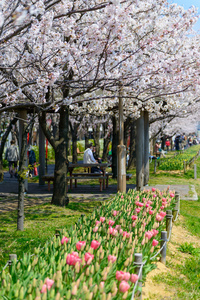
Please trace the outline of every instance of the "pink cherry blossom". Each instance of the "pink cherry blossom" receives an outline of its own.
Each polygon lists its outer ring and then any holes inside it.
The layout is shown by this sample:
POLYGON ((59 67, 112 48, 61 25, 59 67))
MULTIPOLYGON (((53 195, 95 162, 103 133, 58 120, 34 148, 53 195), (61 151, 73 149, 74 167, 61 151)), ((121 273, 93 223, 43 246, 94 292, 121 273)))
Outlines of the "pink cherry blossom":
POLYGON ((100 246, 100 242, 96 241, 98 240, 93 240, 91 243, 91 248, 96 249, 100 246))
POLYGON ((70 238, 64 237, 63 237, 61 241, 61 244, 68 243, 69 239, 70 238))
MULTIPOLYGON (((76 247, 78 251, 79 249, 79 251, 82 250, 83 250, 83 249, 86 244, 86 242, 84 241, 80 241, 76 243, 76 247)), ((97 228, 98 228, 98 227, 97 226, 97 228)))
POLYGON ((121 281, 119 287, 119 291, 123 293, 124 293, 129 290, 130 286, 126 281, 121 281))
POLYGON ((154 239, 153 239, 152 243, 152 247, 153 245, 154 247, 158 245, 158 241, 154 239))
POLYGON ((138 279, 139 278, 137 274, 131 274, 131 276, 130 280, 132 283, 136 283, 138 279))

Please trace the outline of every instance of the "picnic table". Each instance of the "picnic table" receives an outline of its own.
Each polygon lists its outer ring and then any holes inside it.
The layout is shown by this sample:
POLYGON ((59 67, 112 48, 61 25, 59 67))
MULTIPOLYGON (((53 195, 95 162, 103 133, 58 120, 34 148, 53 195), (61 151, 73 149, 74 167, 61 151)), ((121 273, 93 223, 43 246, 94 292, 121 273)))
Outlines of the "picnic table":
POLYGON ((108 188, 108 180, 109 176, 112 176, 112 173, 106 173, 106 169, 110 166, 110 163, 103 163, 87 164, 78 162, 76 163, 69 163, 68 168, 70 176, 68 178, 70 181, 70 189, 74 188, 73 187, 73 178, 75 181, 75 187, 77 187, 77 179, 97 179, 98 177, 100 184, 100 191, 102 191, 102 182, 103 184, 103 188, 104 190, 107 186, 108 188), (79 168, 81 167, 87 170, 87 172, 81 173, 75 173, 73 172, 75 168, 79 168), (93 167, 99 167, 102 172, 103 173, 91 173, 91 168, 93 167))
MULTIPOLYGON (((104 163, 98 164, 100 163, 92 164, 85 164, 81 162, 77 162, 79 163, 70 163, 68 164, 68 168, 69 176, 67 176, 67 192, 68 190, 68 181, 70 181, 70 188, 72 191, 73 187, 73 179, 75 182, 75 189, 77 186, 77 180, 94 179, 99 179, 100 187, 100 191, 101 191, 107 187, 108 187, 108 184, 109 176, 111 176, 114 174, 106 172, 106 170, 110 165, 110 163, 104 163), (91 173, 91 168, 93 167, 97 167, 97 166, 101 168, 102 173, 91 173), (73 172, 75 168, 80 168, 80 167, 85 169, 85 171, 81 173, 79 172, 73 172)), ((42 177, 44 181, 48 181, 48 191, 50 191, 50 182, 54 182, 54 175, 52 174, 50 175, 45 175, 42 177)))

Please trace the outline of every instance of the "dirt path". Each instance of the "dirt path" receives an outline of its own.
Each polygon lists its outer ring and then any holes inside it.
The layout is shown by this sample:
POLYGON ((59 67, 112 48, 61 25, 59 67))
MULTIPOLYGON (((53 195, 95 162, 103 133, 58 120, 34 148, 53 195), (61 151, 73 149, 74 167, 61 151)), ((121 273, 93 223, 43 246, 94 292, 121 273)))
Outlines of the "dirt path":
MULTIPOLYGON (((176 274, 172 267, 168 267, 161 263, 157 261, 157 268, 148 274, 146 280, 145 285, 143 289, 143 299, 146 300, 168 300, 166 299, 172 300, 176 299, 176 287, 167 285, 163 283, 157 282, 154 279, 155 276, 158 275, 164 276, 168 274, 174 275, 176 274)), ((167 261, 177 264, 184 265, 184 260, 190 257, 190 254, 183 253, 178 250, 178 247, 182 244, 186 242, 191 243, 196 247, 200 247, 200 239, 197 237, 192 235, 181 225, 174 224, 172 230, 171 241, 167 245, 168 249, 167 253, 167 261)), ((181 215, 179 219, 182 225, 183 217, 181 215)), ((180 278, 184 278, 184 275, 180 274, 180 278)))

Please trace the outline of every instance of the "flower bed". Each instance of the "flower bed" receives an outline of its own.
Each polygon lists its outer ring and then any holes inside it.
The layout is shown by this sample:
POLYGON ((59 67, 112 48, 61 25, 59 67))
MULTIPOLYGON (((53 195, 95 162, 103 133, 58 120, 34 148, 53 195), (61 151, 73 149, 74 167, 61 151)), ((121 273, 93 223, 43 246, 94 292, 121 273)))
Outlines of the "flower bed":
POLYGON ((162 170, 183 170, 183 161, 188 161, 193 158, 193 156, 192 154, 184 153, 180 153, 174 157, 167 159, 162 159, 160 160, 159 169, 162 170))
POLYGON ((26 254, 17 262, 13 262, 9 273, 4 271, 0 274, 0 299, 30 299, 28 300, 52 299, 130 299, 134 285, 138 278, 137 274, 135 274, 134 257, 134 253, 143 253, 143 259, 147 261, 143 269, 143 278, 153 267, 151 257, 158 251, 158 243, 164 220, 166 208, 173 206, 174 200, 174 194, 167 191, 163 193, 152 188, 152 191, 145 191, 139 192, 130 190, 126 195, 117 194, 113 200, 107 203, 103 203, 101 207, 97 209, 88 217, 83 216, 76 225, 72 227, 68 230, 62 229, 59 237, 55 237, 46 243, 43 249, 39 248, 35 249, 35 255, 26 254))

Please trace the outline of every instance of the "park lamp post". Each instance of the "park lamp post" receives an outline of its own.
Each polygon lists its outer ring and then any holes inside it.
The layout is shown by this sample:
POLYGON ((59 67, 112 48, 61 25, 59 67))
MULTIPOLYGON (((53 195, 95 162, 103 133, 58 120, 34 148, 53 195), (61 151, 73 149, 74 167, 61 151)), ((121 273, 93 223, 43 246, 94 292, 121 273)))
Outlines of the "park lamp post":
POLYGON ((117 148, 117 188, 118 192, 125 193, 126 191, 126 147, 124 144, 124 129, 123 110, 123 106, 122 91, 122 87, 120 83, 119 92, 119 144, 117 148))

